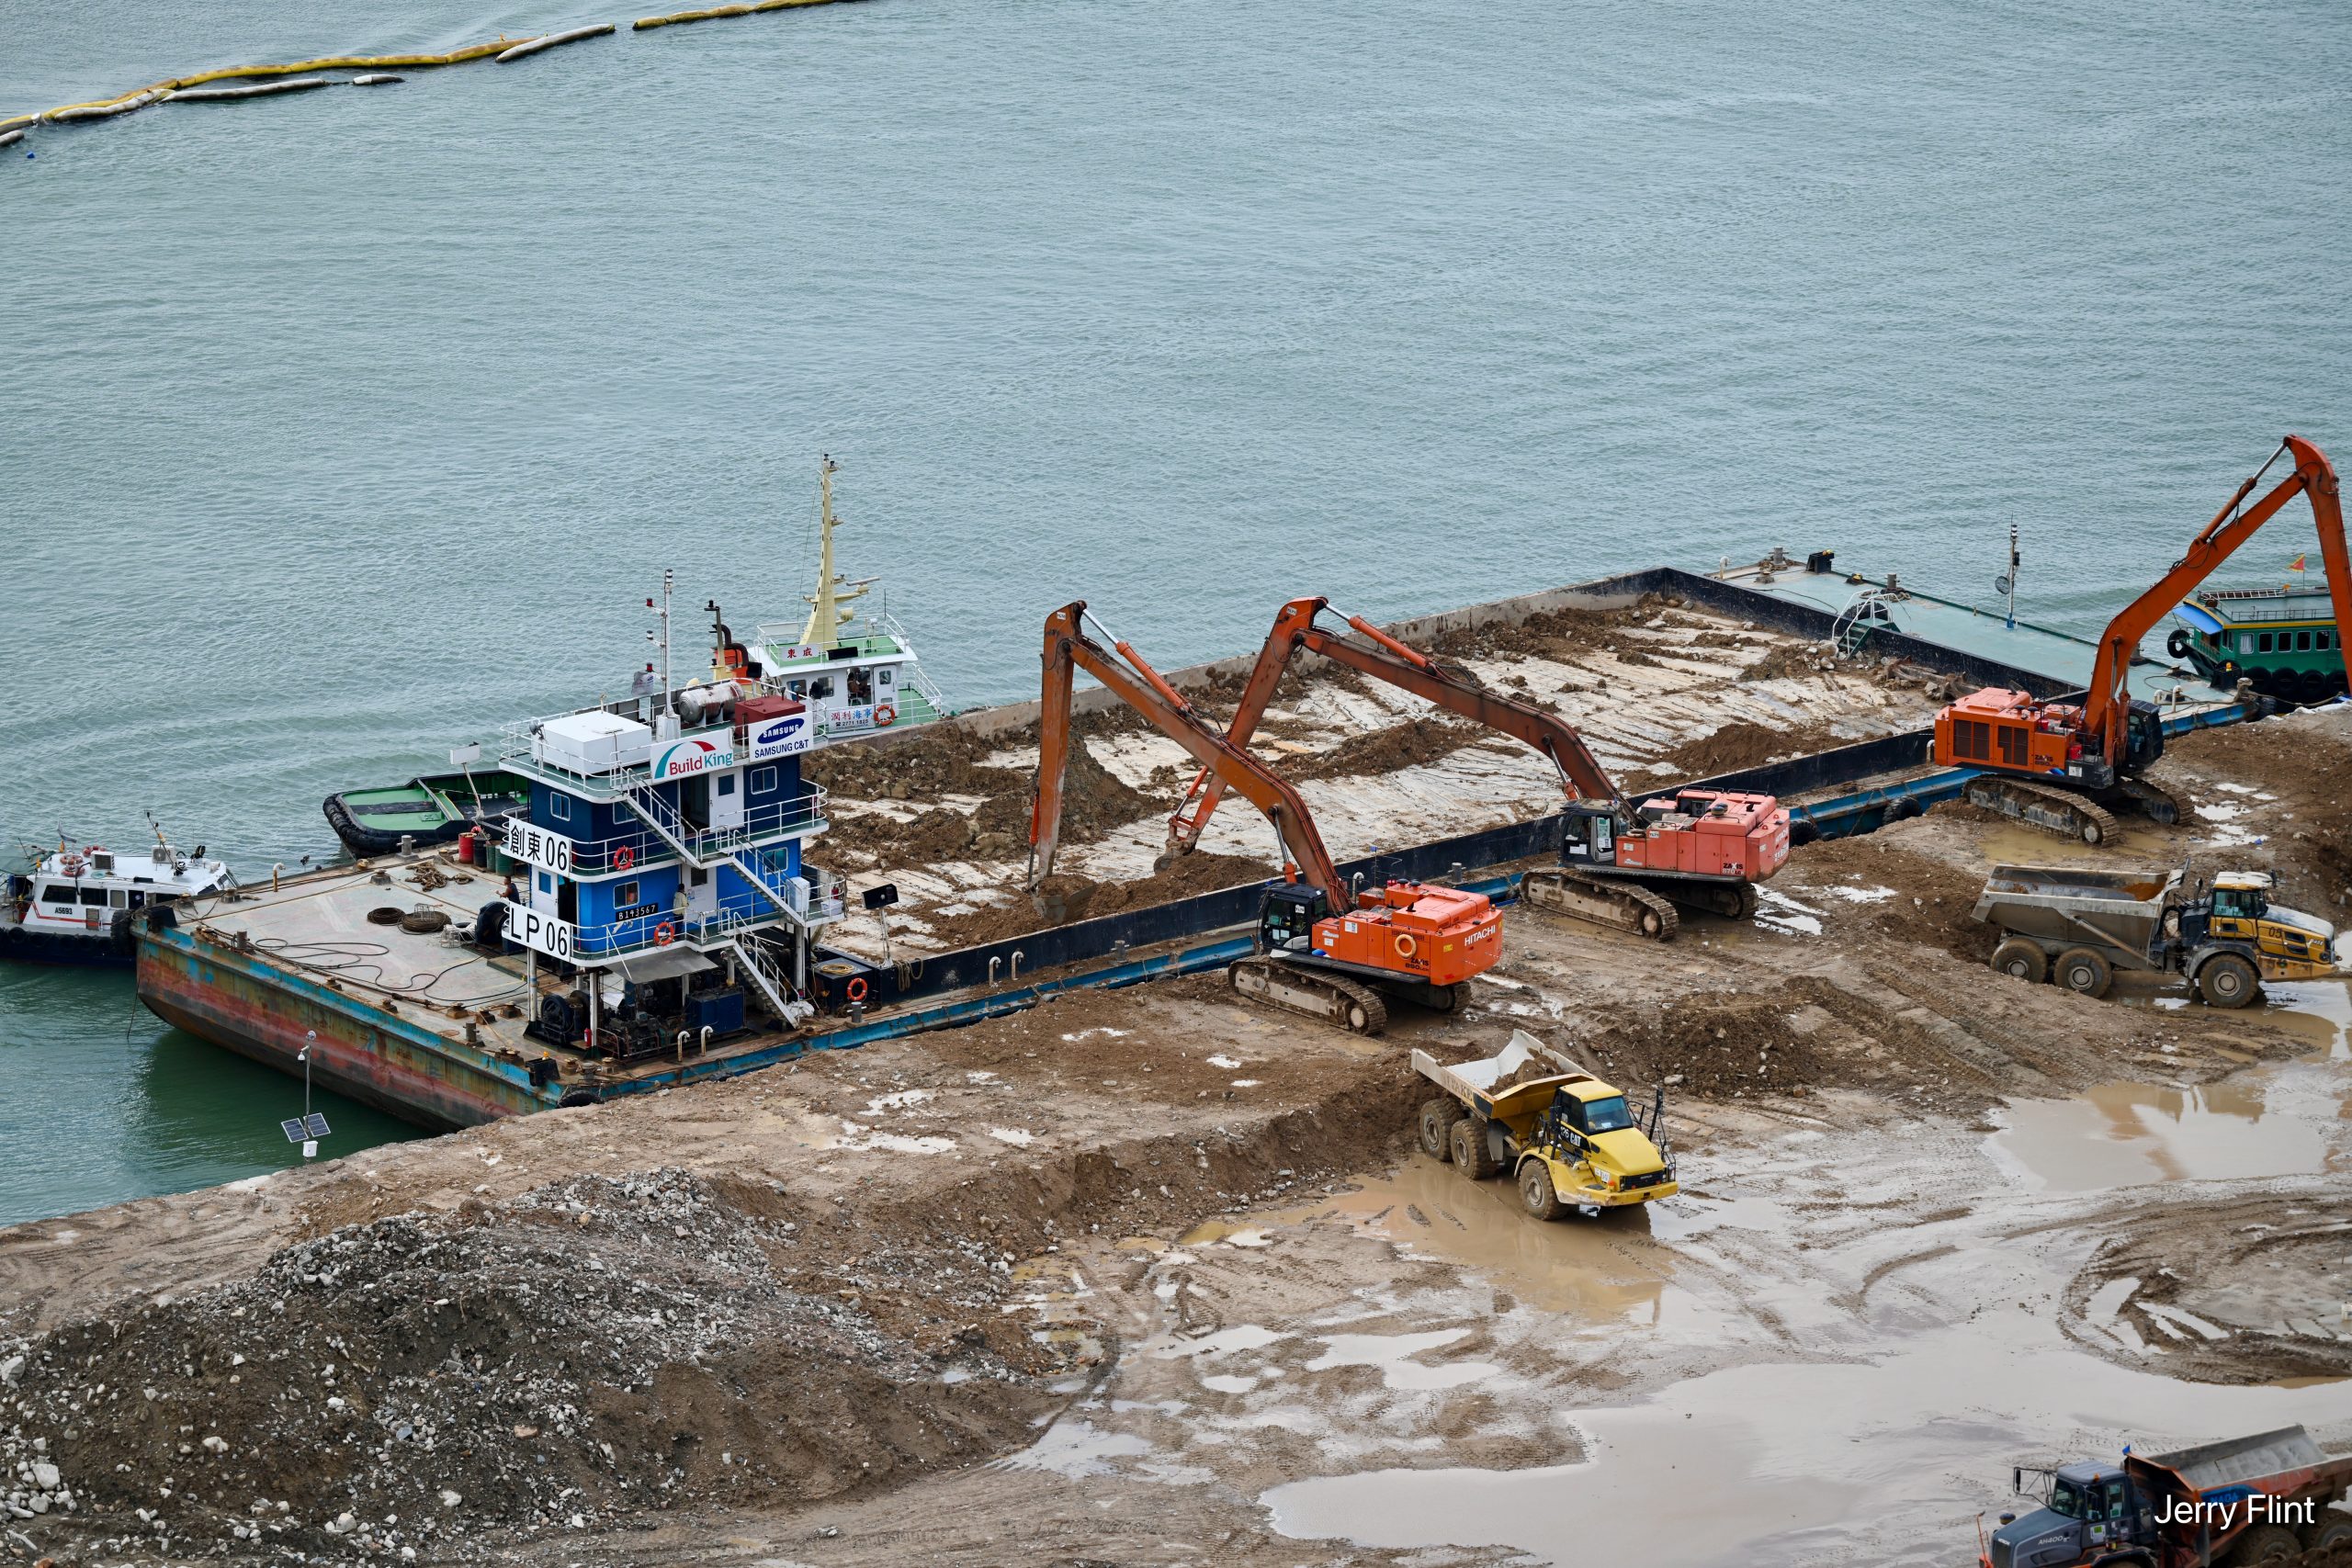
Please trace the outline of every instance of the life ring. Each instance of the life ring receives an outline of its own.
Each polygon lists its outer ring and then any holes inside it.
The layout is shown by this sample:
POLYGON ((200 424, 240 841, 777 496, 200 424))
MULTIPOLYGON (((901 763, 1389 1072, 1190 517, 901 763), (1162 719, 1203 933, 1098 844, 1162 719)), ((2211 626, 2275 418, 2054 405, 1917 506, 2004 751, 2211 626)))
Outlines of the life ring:
POLYGON ((1415 955, 1418 951, 1418 942, 1411 934, 1398 931, 1394 938, 1394 947, 1399 956, 1409 959, 1415 955))
POLYGON ((869 993, 868 982, 863 977, 859 976, 851 979, 845 987, 845 993, 849 1000, 855 1002, 862 1002, 869 993))
POLYGON ((635 857, 633 847, 626 844, 617 847, 612 852, 611 860, 612 869, 616 871, 627 871, 633 867, 635 857))
POLYGON ((654 941, 656 946, 668 946, 674 941, 674 929, 669 922, 663 922, 655 929, 654 941))
POLYGON ((894 724, 897 716, 895 706, 888 704, 882 704, 876 706, 873 713, 873 719, 876 727, 888 727, 894 724))
POLYGON ((78 878, 82 874, 85 863, 81 855, 70 852, 61 856, 60 869, 62 874, 70 878, 78 878))

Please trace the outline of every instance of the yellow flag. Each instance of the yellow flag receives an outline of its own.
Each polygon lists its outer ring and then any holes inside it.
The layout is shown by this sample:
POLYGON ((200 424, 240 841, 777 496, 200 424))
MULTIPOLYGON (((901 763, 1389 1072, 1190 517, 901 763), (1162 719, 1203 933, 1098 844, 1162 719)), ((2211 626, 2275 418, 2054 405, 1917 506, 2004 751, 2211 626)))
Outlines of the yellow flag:
POLYGON ((2299 572, 2306 570, 2307 553, 2299 556, 2290 565, 2289 570, 2299 572))

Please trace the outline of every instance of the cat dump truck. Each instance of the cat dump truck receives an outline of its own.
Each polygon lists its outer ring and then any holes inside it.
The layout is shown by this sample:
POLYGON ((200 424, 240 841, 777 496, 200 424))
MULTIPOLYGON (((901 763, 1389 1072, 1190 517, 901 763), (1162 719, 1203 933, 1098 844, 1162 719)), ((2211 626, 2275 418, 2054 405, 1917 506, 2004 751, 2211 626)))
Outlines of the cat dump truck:
POLYGON ((2261 979, 2300 980, 2335 973, 2335 931, 2326 922, 2268 902, 2273 879, 2266 873, 2220 873, 2203 896, 2191 896, 2183 871, 2007 866, 1996 867, 1972 913, 2005 933, 1990 960, 1995 968, 2029 983, 2048 979, 2094 998, 2107 994, 2117 968, 2179 975, 2207 1004, 2231 1008, 2245 1007, 2259 996, 2261 979))
POLYGON ((2020 1468, 2012 1472, 2015 1489, 2043 1505, 2022 1517, 2005 1513, 1988 1540, 1980 1537, 1979 1568, 2074 1568, 2077 1565, 2138 1564, 2144 1568, 2234 1568, 2293 1558, 2309 1550, 2352 1542, 2352 1516, 2335 1506, 2352 1483, 2352 1454, 2327 1455, 2301 1426, 2163 1454, 2138 1457, 2127 1450, 2120 1464, 2082 1461, 2053 1469, 2020 1468))
POLYGON ((1411 1056, 1414 1070, 1443 1092, 1420 1105, 1416 1132, 1421 1150, 1476 1180, 1509 1172, 1528 1213, 1549 1222, 1573 1208, 1588 1215, 1673 1196, 1679 1190, 1663 1124, 1663 1089, 1647 1108, 1633 1107, 1622 1090, 1584 1071, 1525 1031, 1518 1031, 1504 1052, 1494 1057, 1445 1066, 1418 1048, 1411 1056))

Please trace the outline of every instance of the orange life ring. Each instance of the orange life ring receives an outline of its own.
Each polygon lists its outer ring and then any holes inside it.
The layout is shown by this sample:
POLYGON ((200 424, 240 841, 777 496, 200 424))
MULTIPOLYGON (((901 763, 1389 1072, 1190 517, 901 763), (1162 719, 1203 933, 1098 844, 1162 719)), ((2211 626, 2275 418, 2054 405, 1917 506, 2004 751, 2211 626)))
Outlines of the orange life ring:
POLYGON ((895 707, 888 703, 875 706, 873 716, 876 727, 888 727, 894 723, 897 716, 895 707))
POLYGON ((674 938, 673 927, 668 922, 663 922, 658 926, 654 934, 654 942, 656 946, 666 946, 671 944, 674 938))
POLYGON ((611 860, 612 868, 616 871, 626 871, 633 867, 635 857, 633 847, 626 844, 617 847, 612 852, 611 860))
POLYGON ((863 1001, 869 993, 868 984, 863 976, 851 978, 845 988, 846 997, 853 1002, 863 1001))
POLYGON ((1399 932, 1395 935, 1394 942, 1395 950, 1400 956, 1410 959, 1418 951, 1418 942, 1410 933, 1399 932))

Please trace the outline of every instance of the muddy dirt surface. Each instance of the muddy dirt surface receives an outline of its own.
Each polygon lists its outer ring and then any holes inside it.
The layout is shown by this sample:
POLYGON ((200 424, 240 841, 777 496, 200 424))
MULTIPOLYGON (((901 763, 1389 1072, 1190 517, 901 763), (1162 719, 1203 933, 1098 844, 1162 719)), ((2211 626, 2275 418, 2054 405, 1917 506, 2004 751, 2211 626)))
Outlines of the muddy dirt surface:
POLYGON ((1682 782, 1759 766, 1777 760, 1811 754, 1842 744, 1839 739, 1822 728, 1773 728, 1745 721, 1734 721, 1709 734, 1679 746, 1662 755, 1654 772, 1665 773, 1668 782, 1682 782))

